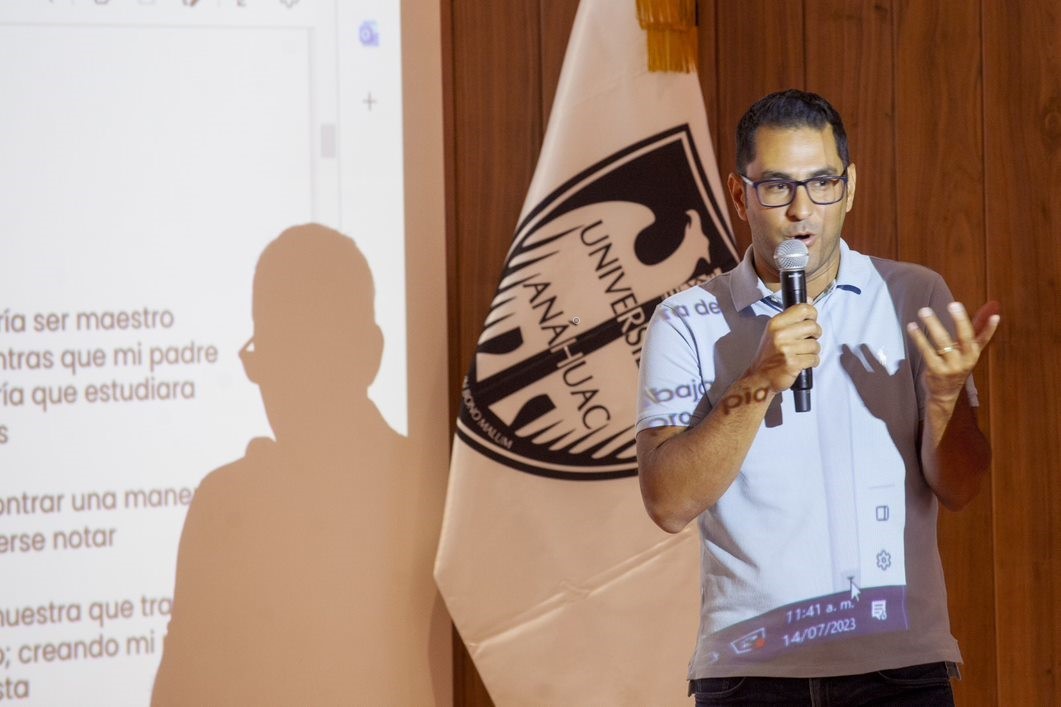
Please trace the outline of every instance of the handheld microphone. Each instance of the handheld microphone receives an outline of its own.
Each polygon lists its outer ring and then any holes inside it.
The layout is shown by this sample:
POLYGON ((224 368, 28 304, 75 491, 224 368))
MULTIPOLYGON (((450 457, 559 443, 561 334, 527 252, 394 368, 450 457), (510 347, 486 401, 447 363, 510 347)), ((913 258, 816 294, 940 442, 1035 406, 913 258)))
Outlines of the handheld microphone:
MULTIPOLYGON (((775 264, 780 273, 782 300, 783 307, 787 309, 796 304, 807 302, 805 270, 809 259, 809 253, 805 245, 800 240, 792 238, 782 241, 775 250, 774 255, 775 264)), ((794 397, 795 411, 800 412, 810 411, 810 392, 813 383, 812 370, 808 368, 800 372, 791 387, 794 397)))

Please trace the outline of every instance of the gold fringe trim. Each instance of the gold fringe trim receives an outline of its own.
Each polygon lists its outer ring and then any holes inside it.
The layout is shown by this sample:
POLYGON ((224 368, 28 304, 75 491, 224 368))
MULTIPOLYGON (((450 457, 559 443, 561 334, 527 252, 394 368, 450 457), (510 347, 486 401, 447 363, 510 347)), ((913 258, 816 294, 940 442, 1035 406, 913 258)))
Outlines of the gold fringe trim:
POLYGON ((698 51, 698 35, 696 23, 696 0, 637 0, 638 19, 641 27, 646 30, 647 38, 649 72, 688 72, 696 70, 698 51))

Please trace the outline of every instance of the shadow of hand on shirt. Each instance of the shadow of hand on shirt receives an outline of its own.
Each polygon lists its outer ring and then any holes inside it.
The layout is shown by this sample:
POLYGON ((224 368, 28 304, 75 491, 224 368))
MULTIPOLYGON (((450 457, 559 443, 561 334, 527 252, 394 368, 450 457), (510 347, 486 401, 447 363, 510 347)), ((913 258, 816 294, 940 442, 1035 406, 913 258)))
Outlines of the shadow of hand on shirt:
POLYGON ((841 345, 840 361, 841 367, 849 377, 867 410, 875 417, 881 420, 887 425, 888 431, 897 448, 903 448, 901 441, 910 430, 900 430, 897 426, 899 419, 895 411, 904 409, 904 403, 897 398, 905 388, 899 382, 910 377, 910 363, 908 358, 901 359, 894 373, 890 373, 887 368, 867 344, 863 343, 858 346, 857 352, 846 344, 841 345))

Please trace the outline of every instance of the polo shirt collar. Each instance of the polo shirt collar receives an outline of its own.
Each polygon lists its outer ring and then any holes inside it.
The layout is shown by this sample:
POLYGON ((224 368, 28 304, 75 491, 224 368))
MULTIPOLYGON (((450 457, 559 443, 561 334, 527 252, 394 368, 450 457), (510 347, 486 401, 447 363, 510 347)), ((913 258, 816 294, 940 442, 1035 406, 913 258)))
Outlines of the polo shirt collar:
MULTIPOLYGON (((740 311, 753 304, 768 298, 773 294, 756 273, 753 262, 752 248, 748 247, 742 260, 732 272, 730 280, 731 297, 736 310, 740 311)), ((872 266, 868 257, 849 248, 845 241, 840 239, 840 262, 836 282, 836 288, 860 294, 867 282, 872 266)))

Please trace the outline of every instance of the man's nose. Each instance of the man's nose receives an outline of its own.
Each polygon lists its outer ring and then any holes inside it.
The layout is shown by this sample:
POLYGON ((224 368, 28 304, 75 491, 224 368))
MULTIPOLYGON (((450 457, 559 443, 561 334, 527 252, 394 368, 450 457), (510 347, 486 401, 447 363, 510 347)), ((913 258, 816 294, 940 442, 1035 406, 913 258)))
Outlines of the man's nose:
POLYGON ((792 202, 788 205, 786 213, 789 218, 794 221, 800 221, 805 219, 810 216, 813 207, 813 203, 810 198, 805 184, 801 184, 796 187, 794 196, 792 202))

